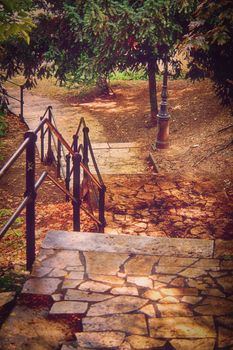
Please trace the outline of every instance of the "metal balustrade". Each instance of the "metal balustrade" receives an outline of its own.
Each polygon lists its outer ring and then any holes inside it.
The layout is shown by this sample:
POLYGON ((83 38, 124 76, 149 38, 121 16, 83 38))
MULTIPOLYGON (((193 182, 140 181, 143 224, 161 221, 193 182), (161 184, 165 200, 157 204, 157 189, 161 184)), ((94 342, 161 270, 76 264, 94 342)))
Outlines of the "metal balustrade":
POLYGON ((77 131, 73 138, 73 144, 70 146, 58 130, 52 112, 52 107, 48 106, 38 126, 34 130, 30 130, 25 133, 25 139, 0 171, 0 178, 4 175, 24 151, 26 152, 26 186, 23 200, 0 232, 0 239, 2 239, 8 230, 25 207, 26 209, 26 267, 30 271, 35 258, 35 217, 36 195, 38 190, 44 181, 46 177, 56 185, 65 195, 67 200, 71 200, 73 207, 73 227, 74 231, 80 231, 80 210, 82 210, 97 224, 99 232, 104 232, 105 223, 105 195, 106 189, 95 159, 88 133, 89 131, 83 118, 81 118, 77 131), (47 172, 43 172, 37 181, 35 181, 36 153, 36 142, 38 135, 41 138, 40 151, 41 162, 48 165, 55 165, 57 169, 57 177, 63 177, 65 184, 65 188, 61 185, 47 172), (93 175, 89 168, 89 163, 90 159, 97 175, 93 175), (71 195, 70 186, 71 178, 73 178, 73 192, 71 195), (79 142, 81 139, 80 134, 82 130, 83 140, 79 142))

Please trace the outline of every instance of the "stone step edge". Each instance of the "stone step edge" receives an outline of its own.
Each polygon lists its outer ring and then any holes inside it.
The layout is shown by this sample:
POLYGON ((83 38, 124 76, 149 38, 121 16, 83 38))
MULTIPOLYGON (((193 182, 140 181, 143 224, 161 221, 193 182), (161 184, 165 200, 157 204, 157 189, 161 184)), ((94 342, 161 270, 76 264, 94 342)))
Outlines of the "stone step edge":
POLYGON ((233 241, 191 239, 171 238, 161 237, 133 236, 122 234, 118 235, 88 232, 74 232, 53 230, 48 232, 42 244, 42 248, 47 249, 90 251, 128 254, 149 255, 174 256, 181 257, 215 258, 227 256, 233 256, 233 241))

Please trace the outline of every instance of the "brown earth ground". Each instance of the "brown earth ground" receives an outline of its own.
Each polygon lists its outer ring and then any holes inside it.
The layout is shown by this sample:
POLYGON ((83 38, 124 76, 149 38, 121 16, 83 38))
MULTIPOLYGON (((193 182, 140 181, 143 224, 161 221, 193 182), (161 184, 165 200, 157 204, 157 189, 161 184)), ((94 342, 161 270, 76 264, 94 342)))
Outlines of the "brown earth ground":
MULTIPOLYGON (((205 81, 194 84, 184 80, 170 81, 169 88, 169 102, 171 146, 169 150, 161 152, 157 151, 153 152, 159 171, 156 175, 152 167, 148 165, 148 176, 106 176, 105 181, 108 189, 107 196, 107 232, 178 237, 189 237, 207 239, 219 238, 232 239, 232 228, 233 168, 232 164, 233 154, 233 127, 225 128, 232 124, 232 118, 228 109, 222 107, 215 96, 210 83, 205 81)), ((45 95, 82 107, 84 117, 85 111, 94 115, 104 127, 106 141, 117 142, 141 141, 149 145, 155 141, 157 131, 150 123, 147 81, 113 82, 112 87, 115 94, 109 97, 91 95, 80 98, 75 90, 65 90, 42 80, 35 91, 39 95, 45 95)), ((72 205, 64 202, 64 196, 50 183, 46 182, 38 193, 36 226, 37 228, 37 249, 47 230, 52 229, 72 230, 72 205)), ((19 202, 24 190, 23 163, 20 159, 17 164, 0 183, 1 191, 1 209, 15 208, 19 202)), ((23 236, 24 224, 21 220, 1 243, 4 258, 0 262, 4 267, 11 263, 22 265, 24 258, 23 248, 25 244, 23 236)), ((22 141, 26 128, 15 116, 8 116, 8 133, 1 141, 1 166, 22 141)), ((96 230, 95 226, 84 215, 82 230, 96 230)), ((37 174, 41 173, 44 167, 37 158, 37 174)), ((5 220, 9 213, 3 211, 1 221, 5 220)), ((159 82, 159 93, 162 89, 159 82)))
MULTIPOLYGON (((213 90, 211 82, 207 80, 194 83, 187 80, 174 80, 169 82, 168 97, 168 109, 170 116, 170 149, 164 152, 155 152, 160 173, 166 173, 195 174, 205 175, 227 188, 233 188, 233 171, 232 160, 233 150, 232 145, 233 127, 225 128, 233 124, 233 120, 229 110, 221 105, 213 90)), ((147 81, 112 81, 111 86, 114 93, 110 97, 98 96, 98 92, 94 88, 84 93, 78 89, 67 89, 63 87, 56 86, 54 80, 43 80, 38 82, 37 87, 31 91, 38 95, 54 98, 74 106, 82 107, 82 114, 85 118, 85 112, 93 115, 104 128, 105 142, 141 142, 152 144, 156 139, 156 129, 151 124, 147 81)), ((158 81, 158 101, 159 103, 161 90, 161 82, 158 81)), ((23 82, 19 77, 16 82, 23 82)))

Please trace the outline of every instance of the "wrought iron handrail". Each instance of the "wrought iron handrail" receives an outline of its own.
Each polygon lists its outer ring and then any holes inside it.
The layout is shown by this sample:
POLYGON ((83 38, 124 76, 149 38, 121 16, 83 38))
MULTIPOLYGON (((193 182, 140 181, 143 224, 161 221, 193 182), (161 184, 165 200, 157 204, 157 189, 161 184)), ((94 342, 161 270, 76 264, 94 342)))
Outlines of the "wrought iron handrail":
POLYGON ((45 111, 43 115, 40 119, 43 120, 43 119, 47 113, 49 109, 52 109, 52 106, 48 106, 45 111))
MULTIPOLYGON (((75 232, 80 230, 80 208, 99 226, 100 231, 103 231, 105 226, 104 207, 105 193, 106 189, 102 181, 100 183, 89 170, 88 163, 84 164, 85 157, 83 157, 83 162, 80 152, 82 148, 84 153, 87 146, 93 153, 88 135, 88 132, 83 148, 81 143, 78 148, 77 139, 74 138, 73 148, 71 148, 64 138, 53 124, 51 118, 46 117, 46 113, 49 112, 51 117, 51 107, 48 107, 38 127, 25 133, 25 139, 3 167, 0 171, 0 179, 20 156, 26 150, 26 190, 24 196, 26 196, 9 220, 5 225, 0 232, 0 239, 2 238, 15 220, 26 206, 26 235, 27 265, 27 269, 31 269, 33 263, 35 258, 35 205, 36 193, 39 188, 47 176, 56 186, 66 194, 66 197, 72 199, 73 209, 73 223, 75 232), (46 172, 44 171, 36 183, 35 180, 35 152, 37 135, 40 130, 44 138, 44 134, 48 131, 48 136, 51 145, 51 134, 53 133, 57 138, 59 143, 65 147, 68 152, 68 159, 72 155, 73 167, 73 196, 69 190, 65 189, 54 179, 46 172), (83 174, 88 177, 91 181, 92 186, 96 185, 98 187, 99 195, 99 218, 97 219, 93 213, 87 210, 83 204, 85 198, 81 196, 80 177, 80 169, 83 168, 83 174), (44 125, 47 125, 47 129, 44 133, 44 125)), ((50 145, 48 143, 48 154, 50 145)))
POLYGON ((97 177, 100 185, 98 191, 94 188, 92 181, 89 181, 88 174, 84 172, 83 186, 88 188, 87 193, 89 193, 89 203, 90 209, 93 213, 93 210, 91 200, 92 198, 99 210, 99 219, 103 224, 103 228, 105 225, 104 211, 105 201, 105 196, 106 188, 97 165, 93 150, 89 136, 89 129, 87 126, 84 118, 81 118, 78 127, 74 136, 73 146, 76 142, 78 146, 77 148, 80 153, 81 150, 83 157, 83 163, 89 171, 89 161, 91 160, 97 177), (83 139, 82 137, 83 142, 79 142, 79 146, 78 143, 79 139, 81 139, 80 134, 81 128, 83 133, 83 139), (90 155, 90 160, 89 158, 90 155))
POLYGON ((90 153, 94 167, 100 183, 102 185, 104 185, 104 183, 98 167, 94 154, 91 142, 90 141, 89 135, 87 132, 87 140, 90 153))
MULTIPOLYGON (((88 147, 91 157, 100 185, 104 185, 103 179, 102 178, 96 161, 91 143, 89 136, 89 129, 86 124, 85 119, 82 117, 80 120, 78 127, 74 136, 75 137, 79 137, 79 134, 82 126, 83 124, 83 146, 80 142, 79 147, 82 145, 82 151, 83 153, 88 152, 88 150, 84 149, 88 147)), ((88 158, 87 160, 87 164, 85 164, 87 167, 88 162, 88 158)), ((74 141, 73 140, 72 147, 74 143, 74 141)))
MULTIPOLYGON (((77 202, 77 201, 73 195, 68 191, 61 186, 54 178, 47 173, 47 177, 60 189, 63 193, 69 196, 72 200, 73 201, 77 202)), ((99 225, 101 225, 101 223, 96 217, 86 210, 84 206, 81 205, 81 209, 89 216, 99 225)), ((81 202, 83 202, 82 199, 81 202)))
MULTIPOLYGON (((77 129, 79 133, 83 125, 83 131, 84 141, 78 145, 78 138, 77 131, 73 138, 73 142, 71 146, 67 143, 57 129, 51 106, 48 106, 48 116, 42 116, 39 126, 33 131, 37 133, 41 130, 41 160, 44 161, 44 137, 47 132, 48 134, 48 138, 51 133, 50 140, 48 143, 48 150, 46 160, 52 163, 55 159, 52 149, 51 140, 53 140, 57 157, 57 176, 60 177, 60 168, 63 165, 61 161, 61 149, 63 152, 63 158, 66 165, 66 171, 62 168, 63 176, 65 178, 66 190, 70 191, 70 184, 71 176, 73 173, 73 167, 70 167, 70 158, 74 156, 75 152, 83 155, 80 165, 84 172, 83 175, 85 179, 89 179, 88 186, 88 194, 93 193, 92 197, 88 196, 85 196, 91 210, 90 214, 93 214, 91 202, 93 198, 95 206, 99 211, 99 218, 98 222, 103 222, 99 227, 102 232, 105 226, 104 213, 104 200, 106 188, 105 187, 96 163, 90 141, 87 134, 89 130, 86 126, 84 118, 82 116, 77 129), (88 152, 90 152, 93 163, 96 170, 97 178, 90 171, 88 164, 88 152), (58 141, 57 147, 54 139, 54 135, 57 137, 58 141), (44 124, 48 127, 44 131, 44 124), (65 155, 65 150, 69 153, 65 155), (98 189, 98 192, 95 187, 96 185, 98 189)), ((86 186, 88 182, 83 179, 82 188, 86 186)), ((66 200, 69 201, 69 196, 66 196, 66 200)))
POLYGON ((10 95, 6 92, 6 93, 3 94, 10 98, 16 100, 17 102, 21 102, 22 101, 10 95))
MULTIPOLYGON (((74 156, 75 153, 72 148, 63 137, 53 124, 46 118, 44 118, 37 127, 33 130, 36 135, 41 129, 44 124, 47 124, 50 130, 52 131, 69 153, 70 155, 74 156)), ((101 184, 94 176, 85 165, 81 162, 81 164, 80 164, 83 169, 98 187, 101 187, 101 184)), ((100 177, 102 181, 99 171, 98 172, 100 177)), ((96 162, 95 163, 97 168, 98 168, 96 162)), ((92 154, 94 157, 93 153, 93 149, 92 152, 92 154)), ((89 139, 89 143, 90 145, 90 141, 89 139)))
MULTIPOLYGON (((51 118, 54 125, 57 130, 58 130, 58 128, 56 122, 56 121, 52 112, 51 113, 51 118)), ((65 152, 63 144, 61 144, 61 149, 63 158, 65 161, 65 152)), ((61 165, 62 173, 62 174, 65 179, 65 173, 64 168, 62 164, 62 163, 61 161, 59 165, 61 165)), ((58 145, 57 147, 57 154, 58 158, 61 158, 61 154, 58 154, 59 152, 58 148, 60 147, 58 145)), ((56 143, 53 135, 52 134, 54 146, 56 147, 56 143)), ((50 112, 52 109, 52 107, 50 107, 50 112)), ((58 164, 60 160, 61 159, 58 159, 58 164)), ((59 173, 58 176, 60 173, 58 170, 59 173)))
POLYGON ((23 84, 19 84, 7 79, 6 81, 10 83, 19 87, 23 86, 21 85, 23 84))
MULTIPOLYGON (((46 123, 50 129, 56 136, 65 147, 68 151, 70 155, 74 156, 75 154, 75 152, 73 150, 65 140, 56 128, 47 120, 46 119, 46 123)), ((88 175, 99 188, 101 188, 101 184, 99 182, 89 170, 81 161, 80 163, 81 167, 82 167, 86 174, 88 174, 88 175)))
MULTIPOLYGON (((74 136, 77 136, 75 137, 79 136, 79 133, 81 129, 82 126, 82 124, 85 129, 87 126, 84 118, 82 116, 81 118, 75 134, 74 136)), ((73 148, 74 142, 73 140, 72 146, 73 148)))
POLYGON ((29 142, 29 138, 26 138, 23 142, 18 148, 16 151, 7 162, 0 170, 0 178, 4 175, 6 171, 10 168, 12 164, 16 161, 26 148, 26 147, 29 142))
MULTIPOLYGON (((7 222, 4 226, 0 231, 0 239, 2 239, 5 235, 8 230, 19 216, 23 210, 26 206, 31 197, 30 195, 27 195, 20 204, 7 222)), ((75 197, 68 191, 61 186, 47 171, 44 171, 39 178, 35 184, 34 188, 36 192, 40 187, 46 178, 47 177, 64 193, 69 196, 72 200, 76 202, 77 201, 75 197)), ((97 219, 82 206, 82 208, 86 213, 89 216, 98 224, 101 224, 99 220, 97 219)))
POLYGON ((19 115, 21 120, 24 121, 24 103, 25 105, 24 98, 24 84, 18 84, 8 79, 4 81, 12 84, 20 88, 20 97, 19 99, 15 97, 10 95, 5 89, 0 92, 4 95, 20 103, 20 113, 19 115))
MULTIPOLYGON (((12 225, 21 213, 26 206, 31 197, 30 195, 27 195, 20 204, 7 222, 1 230, 0 233, 0 239, 2 239, 8 230, 12 225)), ((41 175, 37 182, 36 181, 35 186, 34 188, 36 192, 45 179, 48 174, 45 170, 41 175)))

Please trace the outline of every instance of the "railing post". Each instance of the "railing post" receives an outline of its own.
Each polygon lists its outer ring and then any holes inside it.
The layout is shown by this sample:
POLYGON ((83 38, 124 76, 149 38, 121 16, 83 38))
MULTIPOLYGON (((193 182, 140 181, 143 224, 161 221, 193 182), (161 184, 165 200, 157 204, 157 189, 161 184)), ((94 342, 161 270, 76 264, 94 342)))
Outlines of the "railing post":
POLYGON ((61 176, 61 142, 58 138, 57 147, 57 177, 60 178, 61 176))
MULTIPOLYGON (((54 159, 54 157, 52 149, 52 136, 50 128, 48 128, 48 147, 46 161, 48 165, 52 164, 52 163, 54 159)), ((51 124, 52 122, 52 108, 50 105, 48 108, 48 119, 51 124)))
MULTIPOLYGON (((89 129, 88 127, 84 127, 83 130, 83 149, 84 147, 83 154, 83 163, 87 168, 88 166, 88 161, 89 163, 88 154, 88 149, 89 145, 88 138, 89 129)), ((88 175, 84 173, 84 178, 85 176, 86 175, 88 175)))
POLYGON ((73 135, 73 150, 74 152, 78 152, 78 136, 77 135, 73 135))
POLYGON ((99 231, 103 233, 104 232, 104 228, 106 224, 105 217, 105 195, 106 189, 105 185, 102 185, 100 189, 99 187, 99 221, 102 223, 99 226, 99 231))
MULTIPOLYGON (((68 153, 66 156, 66 177, 65 179, 66 189, 69 193, 70 189, 70 156, 68 153)), ((66 200, 68 203, 69 199, 69 197, 67 194, 66 196, 66 200)))
POLYGON ((33 263, 35 259, 35 201, 36 197, 35 186, 35 151, 36 135, 33 131, 29 130, 29 131, 25 133, 25 138, 29 137, 31 139, 27 145, 26 150, 26 189, 25 196, 30 196, 30 200, 28 202, 26 206, 26 255, 27 261, 26 266, 27 270, 31 270, 33 263))
MULTIPOLYGON (((40 140, 41 138, 41 161, 43 164, 44 160, 44 123, 41 127, 40 140)), ((41 120, 44 118, 42 117, 39 119, 41 120)))
POLYGON ((76 152, 73 157, 73 196, 75 200, 73 200, 73 230, 76 231, 80 231, 80 208, 81 204, 80 197, 80 168, 81 156, 80 154, 76 152))
POLYGON ((20 85, 20 117, 21 121, 25 122, 24 121, 24 85, 20 85))

